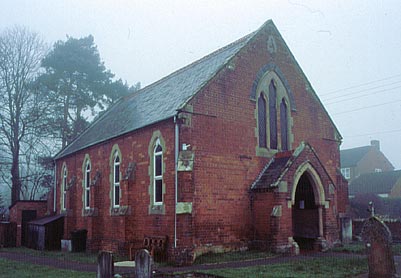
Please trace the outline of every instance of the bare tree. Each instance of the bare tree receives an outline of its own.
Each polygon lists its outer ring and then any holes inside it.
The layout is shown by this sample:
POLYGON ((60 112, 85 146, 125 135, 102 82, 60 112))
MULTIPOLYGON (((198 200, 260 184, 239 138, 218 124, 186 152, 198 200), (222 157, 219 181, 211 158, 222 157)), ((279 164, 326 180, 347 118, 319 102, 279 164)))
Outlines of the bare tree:
POLYGON ((39 35, 23 27, 16 26, 5 30, 0 35, 0 141, 6 148, 11 160, 11 165, 10 170, 12 187, 11 194, 11 202, 13 203, 19 199, 21 190, 20 167, 20 158, 21 144, 27 135, 40 129, 38 124, 46 108, 39 104, 44 97, 37 97, 38 90, 32 89, 32 84, 38 73, 41 61, 45 54, 45 45, 39 35))

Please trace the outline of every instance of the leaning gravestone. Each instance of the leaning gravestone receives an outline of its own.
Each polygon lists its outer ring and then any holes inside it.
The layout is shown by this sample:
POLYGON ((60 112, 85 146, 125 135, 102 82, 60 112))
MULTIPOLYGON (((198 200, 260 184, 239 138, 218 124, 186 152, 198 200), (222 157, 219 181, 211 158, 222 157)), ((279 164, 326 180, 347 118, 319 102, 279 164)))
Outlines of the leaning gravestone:
POLYGON ((114 277, 114 267, 113 252, 101 251, 98 256, 97 278, 110 278, 114 277))
POLYGON ((147 250, 146 249, 142 249, 136 253, 135 260, 135 277, 138 278, 151 278, 152 276, 152 260, 151 256, 147 250))
POLYGON ((361 234, 366 246, 368 258, 369 274, 369 278, 386 278, 397 277, 391 245, 392 239, 390 230, 388 228, 381 220, 374 216, 365 221, 361 234))

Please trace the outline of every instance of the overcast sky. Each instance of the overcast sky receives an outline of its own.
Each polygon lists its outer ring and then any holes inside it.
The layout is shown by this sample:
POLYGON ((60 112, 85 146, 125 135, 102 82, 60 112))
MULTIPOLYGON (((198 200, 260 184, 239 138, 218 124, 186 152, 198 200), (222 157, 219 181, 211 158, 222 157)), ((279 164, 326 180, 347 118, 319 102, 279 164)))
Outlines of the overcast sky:
POLYGON ((57 40, 65 40, 67 35, 78 38, 92 34, 107 68, 131 85, 139 81, 145 86, 227 44, 256 30, 268 19, 272 19, 337 126, 343 137, 342 149, 368 145, 372 139, 380 140, 382 150, 397 169, 401 169, 401 3, 397 1, 360 0, 354 1, 249 0, 179 1, 92 0, 0 0, 0 29, 17 24, 25 26, 39 33, 50 46, 57 40))

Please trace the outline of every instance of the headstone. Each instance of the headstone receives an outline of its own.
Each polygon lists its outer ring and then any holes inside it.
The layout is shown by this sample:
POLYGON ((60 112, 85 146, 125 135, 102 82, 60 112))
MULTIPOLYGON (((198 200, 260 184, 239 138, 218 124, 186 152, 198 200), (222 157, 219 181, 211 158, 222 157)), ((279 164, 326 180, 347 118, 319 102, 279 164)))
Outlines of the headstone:
POLYGON ((392 242, 391 233, 387 226, 378 218, 373 216, 366 220, 362 229, 362 239, 365 241, 368 258, 369 274, 369 278, 384 278, 397 277, 391 245, 392 242))
POLYGON ((101 251, 98 256, 97 278, 110 278, 114 277, 114 266, 113 253, 111 252, 105 251, 101 251))
POLYGON ((71 240, 63 240, 62 238, 61 243, 61 250, 66 252, 70 252, 72 251, 71 240))
POLYGON ((340 218, 341 228, 341 239, 342 243, 350 243, 352 240, 352 219, 349 217, 342 217, 340 218))
POLYGON ((135 277, 138 278, 148 278, 152 277, 152 260, 151 256, 147 250, 146 249, 142 249, 136 253, 135 260, 135 277))

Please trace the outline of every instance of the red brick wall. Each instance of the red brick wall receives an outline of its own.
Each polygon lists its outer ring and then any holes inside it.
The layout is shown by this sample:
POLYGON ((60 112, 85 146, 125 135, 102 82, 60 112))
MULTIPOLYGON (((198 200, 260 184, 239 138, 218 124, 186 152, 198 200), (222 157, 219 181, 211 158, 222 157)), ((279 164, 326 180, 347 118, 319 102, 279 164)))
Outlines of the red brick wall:
POLYGON ((142 245, 144 235, 163 235, 172 240, 174 233, 173 227, 174 204, 174 126, 172 118, 171 120, 143 129, 89 148, 64 158, 57 161, 58 174, 57 179, 57 202, 58 212, 60 212, 60 200, 61 168, 64 162, 68 165, 68 180, 74 175, 77 177, 75 185, 67 192, 67 215, 65 229, 65 237, 69 237, 71 231, 78 229, 88 229, 88 249, 98 250, 98 249, 127 252, 127 246, 129 242, 135 242, 138 248, 142 245), (163 155, 163 159, 166 167, 163 179, 166 186, 166 194, 164 198, 166 215, 149 215, 148 210, 150 200, 149 191, 150 178, 148 173, 149 161, 148 149, 154 130, 160 130, 162 136, 166 143, 166 149, 163 155), (110 173, 109 158, 114 144, 118 144, 122 155, 121 159, 120 172, 124 175, 130 162, 134 162, 136 166, 133 180, 128 180, 121 181, 122 196, 120 206, 130 206, 128 215, 122 216, 110 216, 110 184, 109 177, 110 173), (91 188, 91 198, 94 203, 95 216, 82 216, 83 207, 82 166, 85 154, 89 155, 92 165, 92 179, 96 170, 101 172, 100 182, 91 188))
MULTIPOLYGON (((336 171, 339 166, 339 147, 335 137, 336 130, 316 97, 309 88, 309 83, 295 65, 291 53, 279 50, 284 48, 278 36, 275 37, 279 51, 272 57, 266 49, 267 34, 262 32, 229 63, 233 69, 224 68, 207 87, 190 102, 195 113, 191 119, 193 128, 185 128, 185 142, 190 144, 195 152, 194 191, 194 214, 195 246, 219 244, 227 244, 251 238, 248 189, 269 158, 256 156, 255 148, 257 147, 255 110, 256 102, 250 99, 251 88, 259 70, 269 62, 273 62, 279 67, 286 78, 294 95, 297 111, 290 111, 293 119, 292 132, 294 136, 293 149, 305 140, 312 145, 332 180, 325 180, 325 185, 336 182, 336 171)), ((333 237, 337 226, 335 213, 330 213, 325 216, 327 220, 327 234, 333 237)), ((291 213, 287 213, 283 205, 283 210, 285 221, 281 221, 281 230, 291 232, 291 213)), ((268 219, 256 219, 264 231, 256 231, 262 235, 267 235, 269 231, 268 219)), ((263 206, 262 203, 255 202, 255 207, 259 206, 269 215, 271 211, 271 204, 263 206)), ((337 199, 330 202, 336 210, 337 199)), ((266 198, 272 200, 271 196, 266 192, 266 198)))
MULTIPOLYGON (((207 247, 235 248, 257 237, 268 237, 272 224, 269 219, 272 208, 275 204, 283 204, 283 215, 280 221, 280 232, 276 240, 285 241, 292 234, 291 209, 287 208, 287 195, 269 192, 258 195, 253 203, 253 210, 263 211, 256 217, 252 218, 249 188, 269 158, 256 156, 257 139, 255 135, 256 122, 255 113, 256 102, 250 99, 251 89, 259 70, 269 62, 274 62, 281 70, 288 81, 294 95, 297 111, 290 111, 293 121, 292 132, 295 138, 291 148, 296 148, 304 140, 312 145, 331 178, 335 182, 339 159, 338 143, 334 139, 335 130, 326 113, 310 89, 310 85, 295 65, 291 54, 285 50, 279 35, 275 34, 278 52, 271 56, 267 50, 267 33, 262 31, 230 62, 230 69, 224 69, 189 102, 195 113, 184 113, 190 120, 188 125, 182 125, 180 129, 180 143, 190 144, 195 156, 193 172, 179 172, 179 201, 193 203, 192 214, 177 215, 177 247, 200 250, 207 247)), ((68 192, 66 228, 65 236, 75 229, 88 229, 89 248, 94 249, 126 250, 126 243, 132 241, 139 248, 145 235, 168 235, 172 247, 174 236, 174 124, 172 119, 133 132, 86 149, 57 161, 57 207, 60 208, 61 165, 65 162, 68 166, 68 175, 77 177, 76 184, 68 192), (166 184, 165 215, 153 215, 148 213, 149 199, 148 189, 150 181, 148 172, 149 162, 148 147, 154 130, 160 130, 166 143, 164 184, 166 184), (122 205, 130 205, 130 213, 126 216, 110 216, 109 156, 114 144, 118 144, 122 153, 121 172, 125 172, 130 161, 136 163, 135 180, 122 182, 122 205), (91 189, 98 216, 82 216, 83 195, 82 188, 82 165, 85 155, 89 154, 93 171, 98 170, 102 173, 100 183, 91 189)), ((336 222, 334 208, 324 215, 328 230, 324 233, 334 237, 336 222)), ((338 191, 331 202, 336 208, 338 191)), ((327 189, 330 179, 326 176, 323 181, 327 189)), ((318 173, 325 173, 321 166, 317 165, 318 173)))
POLYGON ((16 245, 21 247, 21 235, 22 215, 22 211, 25 210, 35 210, 37 214, 37 218, 39 218, 44 217, 47 213, 47 201, 19 201, 10 207, 10 222, 16 223, 17 225, 16 245))

